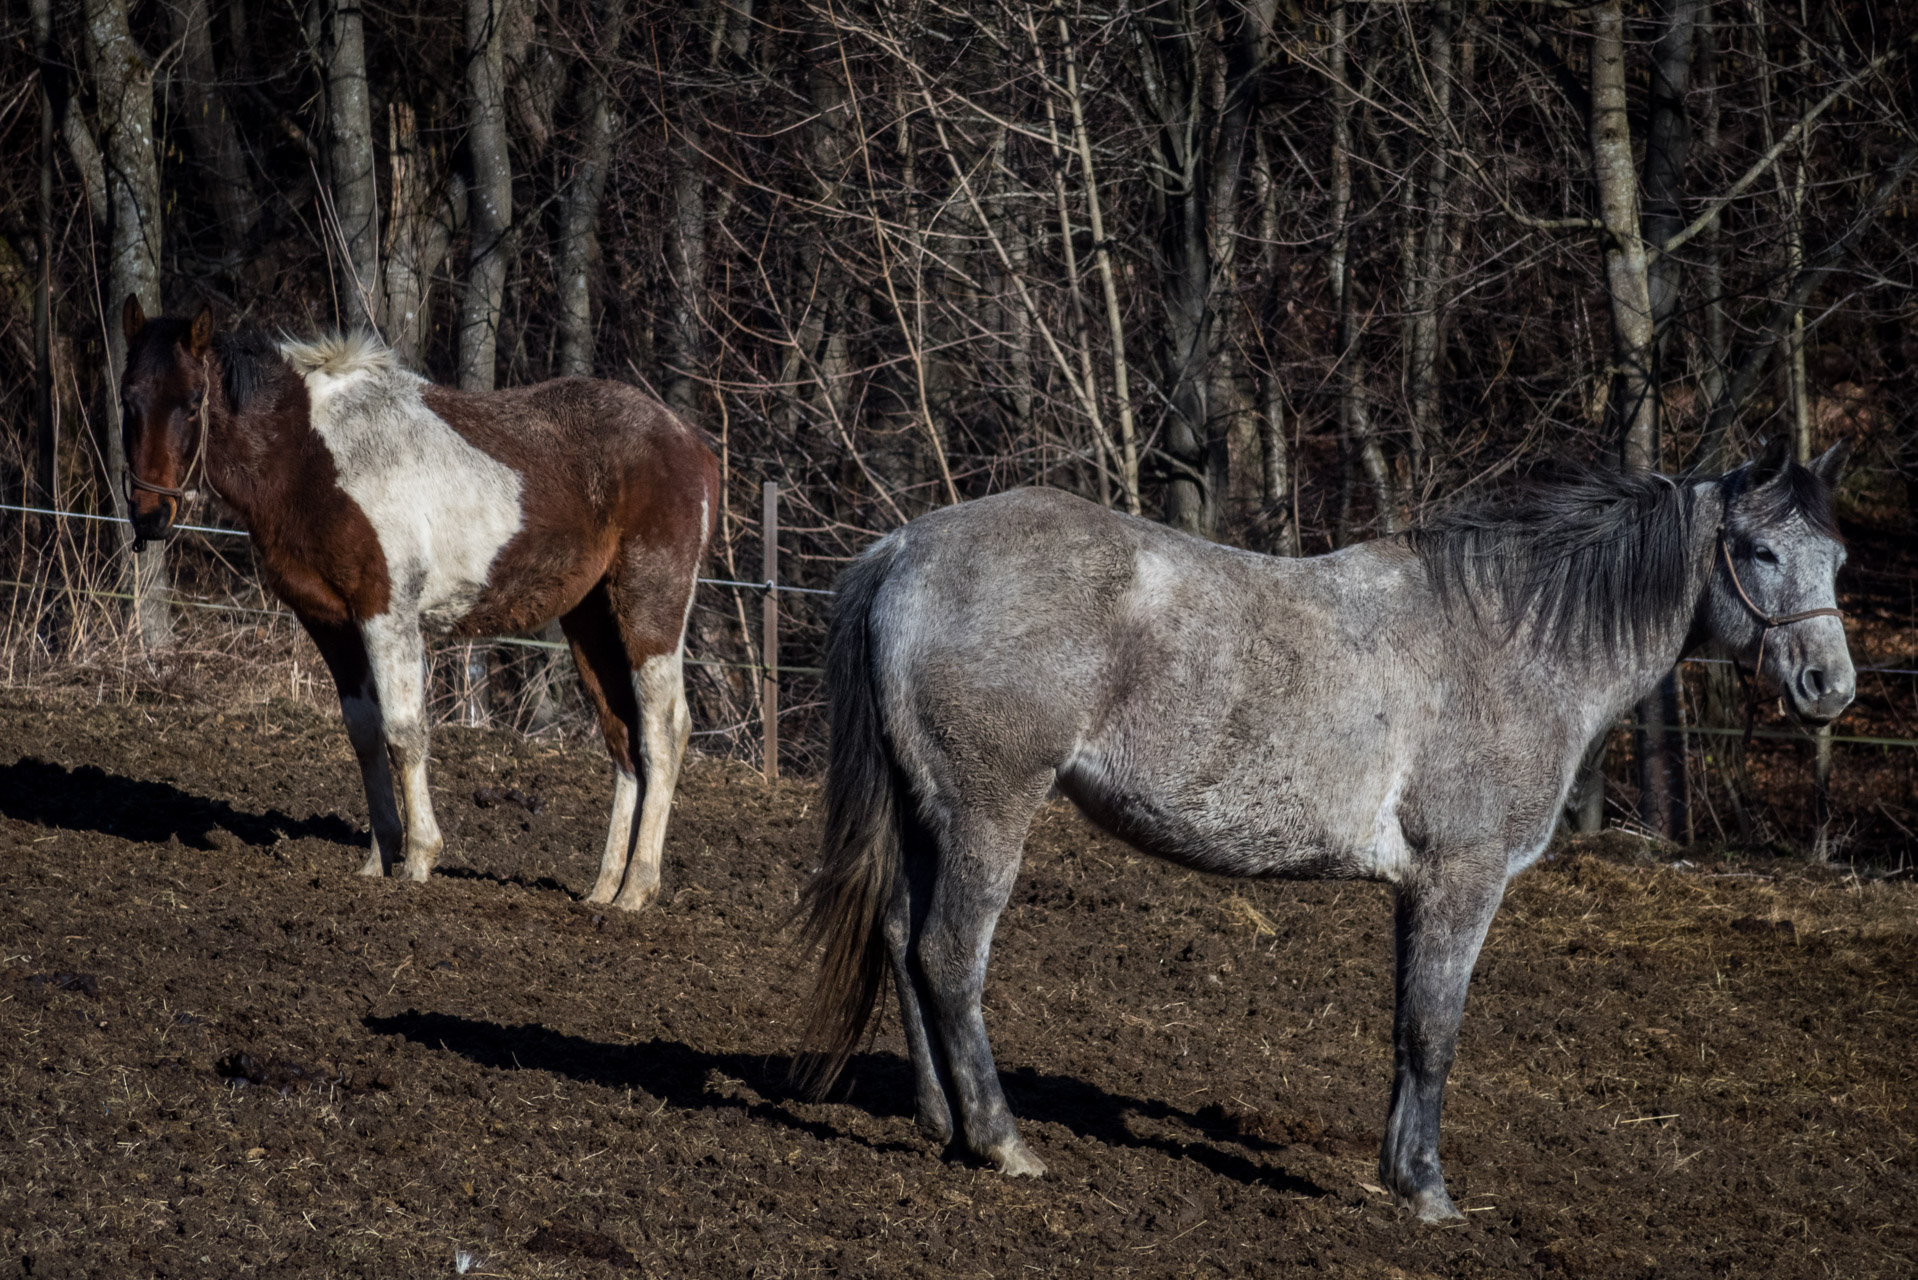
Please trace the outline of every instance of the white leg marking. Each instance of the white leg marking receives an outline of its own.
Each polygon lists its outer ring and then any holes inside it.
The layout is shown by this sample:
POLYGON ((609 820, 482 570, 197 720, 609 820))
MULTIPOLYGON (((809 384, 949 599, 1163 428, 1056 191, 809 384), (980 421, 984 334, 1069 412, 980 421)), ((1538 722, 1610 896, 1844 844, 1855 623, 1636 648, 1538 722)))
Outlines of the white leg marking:
POLYGON ((681 651, 670 654, 651 658, 642 663, 634 682, 640 709, 641 741, 645 786, 637 840, 615 906, 637 911, 650 903, 659 892, 665 834, 677 779, 690 732, 690 718, 685 699, 681 651))
POLYGON ((382 712, 385 741, 400 775, 406 825, 405 877, 418 881, 426 880, 444 843, 434 815, 427 783, 429 734, 424 715, 425 691, 424 644, 416 622, 404 621, 389 613, 369 620, 361 627, 382 712))
POLYGON ((636 776, 615 764, 612 811, 600 870, 594 887, 586 900, 593 903, 608 903, 613 901, 627 867, 634 837, 634 816, 638 801, 639 785, 636 776))
POLYGON ((389 758, 383 736, 381 709, 377 701, 366 691, 341 698, 343 718, 362 773, 372 835, 370 855, 358 874, 370 876, 385 875, 393 862, 400 857, 403 841, 401 822, 395 800, 389 758))

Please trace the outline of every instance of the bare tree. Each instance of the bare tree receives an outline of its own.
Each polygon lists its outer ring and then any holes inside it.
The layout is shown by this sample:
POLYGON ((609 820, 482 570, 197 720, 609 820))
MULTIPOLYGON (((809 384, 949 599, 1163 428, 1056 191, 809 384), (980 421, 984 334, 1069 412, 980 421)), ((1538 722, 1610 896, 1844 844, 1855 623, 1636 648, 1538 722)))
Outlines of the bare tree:
MULTIPOLYGON (((173 39, 180 49, 181 67, 179 109, 196 156, 206 176, 206 189, 218 224, 224 258, 229 265, 238 265, 258 214, 258 204, 238 130, 216 66, 208 0, 177 0, 169 9, 173 39)), ((358 88, 363 102, 365 90, 363 65, 358 88)))
POLYGON ((579 60, 576 99, 580 133, 577 156, 561 198, 558 276, 560 343, 559 374, 589 376, 593 370, 594 336, 592 298, 593 269, 597 261, 599 208, 620 123, 612 76, 628 18, 627 0, 596 0, 592 57, 579 60))
POLYGON ((1365 323, 1359 314, 1353 255, 1353 92, 1350 77, 1348 5, 1334 3, 1325 65, 1332 84, 1333 116, 1330 143, 1332 241, 1328 269, 1336 327, 1334 375, 1339 386, 1338 413, 1345 459, 1337 540, 1342 545, 1351 538, 1352 465, 1361 464, 1376 496, 1378 528, 1387 534, 1398 531, 1403 499, 1374 427, 1367 401, 1365 361, 1361 343, 1365 323))
POLYGON ((1216 424, 1226 406, 1211 404, 1211 393, 1221 380, 1212 367, 1228 355, 1216 342, 1220 289, 1230 281, 1237 206, 1247 139, 1257 120, 1264 53, 1275 7, 1272 1, 1242 4, 1224 0, 1201 8, 1173 0, 1143 6, 1133 33, 1141 89, 1153 121, 1160 266, 1164 276, 1165 321, 1161 359, 1162 389, 1169 412, 1163 456, 1168 469, 1166 519, 1177 527, 1210 535, 1217 532, 1226 488, 1224 438, 1216 424), (1215 40, 1223 45, 1222 59, 1214 59, 1215 40))
MULTIPOLYGON (((58 424, 54 411, 52 355, 52 281, 56 114, 56 91, 51 79, 59 74, 59 60, 54 46, 50 0, 31 0, 35 53, 38 64, 38 104, 39 108, 38 177, 35 205, 36 260, 32 310, 35 441, 35 490, 32 500, 53 509, 60 509, 58 424)), ((57 95, 64 102, 64 86, 57 95)))
MULTIPOLYGON (((66 131, 69 148, 86 184, 93 217, 106 239, 105 313, 95 320, 104 330, 107 362, 97 421, 108 489, 116 514, 124 520, 128 514, 119 479, 127 466, 120 426, 119 380, 125 365, 126 340, 120 321, 120 302, 135 296, 148 314, 160 314, 161 192, 153 126, 153 67, 130 30, 126 0, 87 0, 84 10, 86 51, 95 102, 93 130, 79 110, 69 110, 66 131)), ((169 648, 174 639, 164 545, 156 544, 132 555, 134 611, 142 640, 151 649, 169 648)), ((133 547, 130 524, 121 533, 123 546, 133 547)))
POLYGON ((508 266, 514 256, 512 171, 506 125, 505 74, 502 35, 514 0, 466 0, 466 82, 468 113, 467 146, 472 169, 466 222, 471 242, 467 280, 460 313, 458 340, 459 385, 466 390, 492 390, 496 374, 496 350, 508 266))
POLYGON ((430 286, 445 260, 451 240, 463 221, 466 207, 464 187, 457 170, 444 171, 438 152, 420 139, 415 108, 402 98, 388 102, 388 212, 385 226, 382 312, 386 339, 408 368, 422 369, 431 316, 430 286))
POLYGON ((328 131, 326 154, 331 201, 330 220, 341 258, 339 295, 343 321, 350 326, 381 327, 379 304, 385 293, 380 270, 379 205, 362 13, 356 0, 328 0, 324 18, 324 45, 328 131))

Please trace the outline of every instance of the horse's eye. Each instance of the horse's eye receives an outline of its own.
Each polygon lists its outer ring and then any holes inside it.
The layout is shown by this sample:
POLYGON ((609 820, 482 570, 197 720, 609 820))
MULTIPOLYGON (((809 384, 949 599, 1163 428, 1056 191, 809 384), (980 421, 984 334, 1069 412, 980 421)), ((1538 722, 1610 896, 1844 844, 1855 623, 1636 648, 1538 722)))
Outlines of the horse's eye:
POLYGON ((1774 551, 1769 546, 1759 545, 1753 548, 1753 557, 1756 562, 1767 564, 1776 564, 1778 559, 1774 551))

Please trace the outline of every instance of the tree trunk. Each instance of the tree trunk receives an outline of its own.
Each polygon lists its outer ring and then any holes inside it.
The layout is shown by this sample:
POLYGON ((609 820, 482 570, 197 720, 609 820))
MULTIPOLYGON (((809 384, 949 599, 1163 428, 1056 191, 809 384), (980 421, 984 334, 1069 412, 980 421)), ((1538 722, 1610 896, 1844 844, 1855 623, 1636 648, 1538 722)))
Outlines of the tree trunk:
MULTIPOLYGON (((259 211, 244 152, 219 79, 215 61, 207 0, 182 0, 170 9, 173 36, 181 54, 180 111, 205 179, 205 183, 221 233, 222 249, 229 269, 241 265, 247 240, 259 211)), ((364 73, 362 67, 361 96, 364 100, 364 73)))
POLYGON ((689 122, 696 113, 687 111, 675 131, 670 164, 673 198, 673 218, 665 250, 673 292, 668 352, 663 361, 667 404, 677 413, 691 421, 695 417, 706 322, 706 279, 707 215, 705 195, 705 161, 689 122))
MULTIPOLYGON (((105 284, 107 367, 99 414, 101 454, 107 465, 106 482, 116 514, 124 521, 128 514, 120 483, 126 461, 120 425, 119 383, 127 356, 119 308, 126 297, 135 296, 149 316, 162 313, 159 280, 161 213, 158 160, 153 134, 152 67, 130 32, 126 0, 85 0, 86 44, 98 107, 98 140, 89 135, 77 111, 69 113, 69 143, 93 198, 95 219, 103 223, 109 256, 105 284)), ((164 544, 155 543, 133 557, 134 618, 143 642, 150 649, 164 649, 174 642, 164 544)), ((132 548, 131 525, 121 525, 122 544, 132 548)))
POLYGON ((1208 237, 1210 183, 1203 167, 1207 131, 1199 120, 1207 40, 1186 24, 1192 15, 1179 0, 1157 0, 1140 7, 1137 23, 1148 35, 1135 37, 1139 74, 1156 128, 1153 134, 1158 172, 1159 250, 1164 309, 1159 376, 1168 404, 1162 455, 1168 469, 1164 520, 1177 529, 1204 534, 1208 523, 1204 447, 1208 425, 1206 368, 1209 362, 1211 270, 1208 237))
POLYGON ((1280 277, 1278 187, 1273 178, 1271 160, 1262 135, 1254 135, 1253 187, 1260 211, 1260 235, 1263 246, 1261 268, 1263 294, 1260 341, 1266 349, 1266 366, 1259 374, 1260 501, 1268 551, 1276 555, 1297 556, 1300 551, 1293 509, 1293 465, 1286 437, 1286 407, 1277 349, 1270 344, 1279 327, 1281 283, 1280 277))
POLYGON ((438 272, 465 212, 464 187, 456 173, 439 180, 437 153, 420 141, 413 105, 398 99, 388 105, 389 145, 389 206, 385 230, 383 310, 386 340, 406 367, 423 372, 426 342, 431 326, 431 281, 438 272))
POLYGON ((29 502, 60 510, 57 421, 54 414, 51 329, 53 189, 55 170, 56 96, 64 106, 64 82, 57 91, 51 78, 59 74, 60 61, 53 43, 50 0, 30 0, 38 71, 39 139, 35 238, 37 253, 32 312, 34 366, 35 460, 35 485, 29 502))
MULTIPOLYGON (((1700 394, 1707 407, 1717 404, 1725 389, 1730 348, 1729 321, 1724 301, 1723 252, 1718 224, 1716 219, 1700 236, 1700 283, 1705 316, 1704 335, 1706 366, 1700 378, 1700 394)), ((1705 153, 1715 161, 1720 155, 1720 94, 1717 82, 1717 53, 1719 30, 1712 18, 1710 0, 1701 3, 1696 78, 1704 100, 1700 132, 1705 153)), ((1723 472, 1731 463, 1722 433, 1715 436, 1708 432, 1701 445, 1700 464, 1707 472, 1723 472)))
POLYGON ((1057 19, 1066 65, 1066 88, 1072 117, 1075 145, 1086 190, 1088 222, 1093 241, 1093 253, 1100 275, 1110 348, 1119 436, 1118 445, 1121 484, 1128 513, 1138 516, 1142 511, 1138 449, 1129 390, 1129 369, 1121 310, 1113 272, 1110 245, 1107 239, 1092 150, 1079 87, 1076 53, 1067 21, 1062 10, 1057 19))
POLYGON ((1615 370, 1611 399, 1623 463, 1632 469, 1657 467, 1657 429, 1651 363, 1654 330, 1649 291, 1647 257, 1640 227, 1638 187, 1627 108, 1627 76, 1623 17, 1619 0, 1606 0, 1592 8, 1591 95, 1590 145, 1611 311, 1615 370))
POLYGON ((1401 506, 1397 484, 1372 426, 1365 398, 1365 375, 1361 348, 1362 324, 1358 316, 1351 257, 1352 207, 1352 114, 1354 97, 1348 78, 1348 7, 1340 2, 1334 8, 1327 68, 1333 81, 1334 111, 1332 143, 1332 222, 1334 233, 1328 270, 1336 315, 1336 366, 1339 389, 1339 417, 1347 471, 1341 503, 1337 541, 1343 545, 1351 536, 1351 464, 1358 462, 1376 493, 1378 531, 1387 535, 1398 532, 1401 506))
POLYGON ((1140 78, 1157 123, 1154 141, 1162 168, 1160 247, 1165 297, 1165 324, 1161 361, 1170 407, 1164 450, 1169 471, 1166 522, 1186 531, 1215 536, 1225 504, 1227 477, 1221 474, 1227 416, 1214 413, 1213 394, 1231 373, 1218 371, 1218 291, 1229 280, 1236 241, 1236 211, 1246 140, 1256 121, 1264 50, 1274 3, 1217 4, 1201 9, 1163 0, 1141 9, 1138 26, 1147 34, 1135 37, 1140 78), (1213 52, 1213 32, 1223 34, 1222 56, 1213 52))
POLYGON ((379 304, 384 294, 380 271, 377 178, 361 10, 353 0, 330 0, 325 17, 325 40, 328 122, 327 164, 336 244, 342 263, 339 295, 343 322, 350 327, 382 327, 379 304))
MULTIPOLYGON (((1685 226, 1682 203, 1693 135, 1686 106, 1696 22, 1703 0, 1662 0, 1658 7, 1662 24, 1652 55, 1651 95, 1644 165, 1644 240, 1658 247, 1685 226)), ((1671 347, 1666 328, 1681 299, 1684 265, 1676 254, 1661 254, 1648 269, 1647 289, 1653 321, 1652 394, 1662 397, 1663 356, 1671 347)))
POLYGON ((1429 476, 1429 452, 1442 437, 1440 406, 1440 364, 1444 326, 1441 293, 1452 272, 1459 236, 1458 219, 1451 207, 1452 173, 1448 148, 1461 142, 1461 131, 1453 124, 1454 86, 1461 72, 1470 79, 1474 45, 1468 37, 1462 50, 1457 46, 1457 14, 1449 0, 1439 0, 1433 10, 1424 71, 1419 81, 1427 87, 1428 134, 1432 139, 1422 184, 1407 184, 1408 191, 1423 194, 1422 225, 1415 244, 1408 245, 1407 341, 1412 487, 1414 499, 1429 476))
POLYGON ((513 202, 512 177, 506 125, 502 32, 512 0, 466 0, 467 91, 469 116, 468 142, 473 178, 467 192, 470 257, 458 337, 458 377, 462 390, 491 391, 496 378, 496 351, 506 275, 513 255, 512 232, 513 202))
MULTIPOLYGON (((1645 201, 1642 226, 1645 242, 1659 246, 1684 227, 1683 201, 1692 130, 1686 106, 1695 26, 1701 0, 1660 0, 1659 13, 1662 24, 1652 52, 1651 91, 1643 174, 1645 201)), ((1681 839, 1688 828, 1684 737, 1679 732, 1679 690, 1674 672, 1638 707, 1638 720, 1647 727, 1638 734, 1641 817, 1649 828, 1666 838, 1681 839)), ((1648 451, 1635 465, 1658 466, 1665 353, 1672 347, 1667 325, 1682 299, 1683 261, 1675 254, 1661 254, 1646 270, 1646 295, 1652 318, 1646 394, 1653 437, 1648 451)))
POLYGON ((599 254, 597 231, 599 212, 616 133, 621 125, 609 82, 628 19, 627 0, 598 0, 595 56, 579 70, 578 113, 580 133, 578 160, 562 194, 558 275, 560 343, 559 375, 588 377, 593 372, 595 348, 591 282, 599 254))
MULTIPOLYGON (((1700 395, 1707 407, 1718 404, 1728 385, 1729 319, 1723 297, 1723 245, 1716 221, 1700 236, 1699 277, 1704 313, 1704 369, 1699 381, 1700 395)), ((1745 743, 1738 735, 1707 737, 1702 747, 1701 789, 1709 789, 1714 771, 1726 795, 1739 839, 1749 841, 1755 834, 1745 743)), ((1716 160, 1720 151, 1720 96, 1717 80, 1717 52, 1720 29, 1713 21, 1710 0, 1700 4, 1695 77, 1703 98, 1699 137, 1705 155, 1716 160)), ((1706 667, 1701 721, 1708 726, 1736 725, 1745 714, 1745 698, 1735 667, 1721 663, 1706 667)), ((1725 433, 1707 431, 1700 450, 1700 465, 1706 473, 1722 473, 1732 465, 1725 433)))

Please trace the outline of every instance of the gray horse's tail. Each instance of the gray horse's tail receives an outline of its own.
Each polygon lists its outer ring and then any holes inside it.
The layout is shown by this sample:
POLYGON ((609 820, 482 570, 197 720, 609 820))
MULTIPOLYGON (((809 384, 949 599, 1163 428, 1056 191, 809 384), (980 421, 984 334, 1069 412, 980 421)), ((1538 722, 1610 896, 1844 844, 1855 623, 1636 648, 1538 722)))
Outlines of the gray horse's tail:
POLYGON ((892 564, 892 548, 883 544, 851 564, 840 578, 828 640, 826 690, 830 711, 830 740, 824 836, 819 867, 803 890, 801 943, 806 952, 818 947, 822 954, 804 1026, 803 1053, 792 1074, 817 1099, 829 1089, 848 1063, 881 998, 888 970, 883 921, 901 865, 901 815, 897 768, 880 718, 871 642, 873 601, 892 564))

